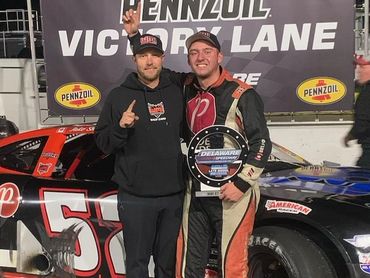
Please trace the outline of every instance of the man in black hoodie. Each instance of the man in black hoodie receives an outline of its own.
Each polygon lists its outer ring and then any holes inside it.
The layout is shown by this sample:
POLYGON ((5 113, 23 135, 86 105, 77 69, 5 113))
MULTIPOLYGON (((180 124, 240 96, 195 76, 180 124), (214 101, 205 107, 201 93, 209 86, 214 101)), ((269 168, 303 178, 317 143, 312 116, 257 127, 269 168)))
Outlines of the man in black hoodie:
POLYGON ((119 217, 123 224, 124 240, 126 255, 126 278, 143 278, 148 277, 148 265, 151 254, 155 261, 155 278, 173 278, 175 274, 176 241, 181 221, 184 185, 182 164, 183 158, 180 143, 180 128, 183 116, 183 105, 181 89, 170 81, 167 73, 161 69, 164 57, 162 43, 158 37, 148 34, 142 36, 133 47, 133 60, 137 67, 137 73, 131 73, 121 85, 110 92, 105 102, 96 127, 95 139, 100 149, 106 153, 115 154, 115 168, 112 180, 119 185, 118 204, 119 217))

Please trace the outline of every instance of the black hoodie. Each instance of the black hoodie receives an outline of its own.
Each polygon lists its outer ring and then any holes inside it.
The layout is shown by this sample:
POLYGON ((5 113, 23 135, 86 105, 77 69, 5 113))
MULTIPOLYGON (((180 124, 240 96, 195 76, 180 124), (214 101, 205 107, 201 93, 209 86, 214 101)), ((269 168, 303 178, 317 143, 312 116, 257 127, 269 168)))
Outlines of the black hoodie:
POLYGON ((95 130, 95 137, 97 145, 103 152, 115 154, 115 168, 112 180, 118 184, 122 190, 138 196, 164 196, 179 192, 184 189, 183 172, 183 157, 180 144, 180 134, 183 115, 183 102, 181 88, 175 85, 170 81, 168 72, 162 70, 159 85, 153 89, 146 86, 139 81, 136 73, 131 73, 122 85, 112 90, 106 99, 95 130), (119 122, 124 112, 133 100, 137 100, 132 111, 140 118, 132 128, 121 128, 119 122))
POLYGON ((352 128, 350 132, 354 138, 358 139, 358 143, 370 145, 370 84, 369 82, 361 87, 361 91, 356 101, 354 110, 355 112, 354 123, 352 128))

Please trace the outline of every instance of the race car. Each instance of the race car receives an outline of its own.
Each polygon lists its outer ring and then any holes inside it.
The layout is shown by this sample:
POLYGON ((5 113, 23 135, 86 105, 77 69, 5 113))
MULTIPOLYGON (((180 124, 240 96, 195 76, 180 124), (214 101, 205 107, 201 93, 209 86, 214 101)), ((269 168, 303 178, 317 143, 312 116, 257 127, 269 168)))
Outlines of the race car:
MULTIPOLYGON (((117 209, 117 186, 109 180, 113 172, 114 157, 102 153, 94 143, 94 124, 52 127, 27 132, 0 139, 0 277, 125 277, 125 257, 123 239, 123 227, 119 220, 117 209)), ((370 181, 370 170, 351 167, 332 167, 315 166, 281 146, 274 144, 272 154, 260 181, 261 196, 253 235, 249 243, 249 277, 341 278, 356 277, 370 277, 370 181)), ((212 250, 207 277, 216 277, 217 253, 212 250)), ((153 277, 153 262, 150 263, 150 272, 153 277)))
MULTIPOLYGON (((308 165, 299 160, 295 161, 287 159, 275 159, 274 152, 260 180, 261 198, 256 217, 255 228, 249 244, 249 255, 250 277, 310 277, 321 278, 370 277, 370 169, 363 169, 355 167, 331 167, 308 165)), ((275 145, 274 149, 283 147, 275 145)))

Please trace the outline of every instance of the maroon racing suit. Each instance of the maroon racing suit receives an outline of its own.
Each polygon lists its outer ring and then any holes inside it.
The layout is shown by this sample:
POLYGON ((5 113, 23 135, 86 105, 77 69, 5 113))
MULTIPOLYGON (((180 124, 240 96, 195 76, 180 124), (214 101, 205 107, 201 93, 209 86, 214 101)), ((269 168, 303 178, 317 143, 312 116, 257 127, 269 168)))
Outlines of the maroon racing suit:
POLYGON ((176 278, 199 278, 204 277, 212 243, 215 238, 218 249, 218 267, 219 277, 230 278, 248 277, 248 243, 253 227, 256 208, 258 204, 260 195, 257 181, 267 161, 271 151, 271 144, 264 114, 264 109, 262 100, 253 88, 247 84, 233 78, 227 70, 221 68, 221 74, 219 78, 213 85, 206 89, 201 88, 195 77, 188 78, 184 86, 188 132, 192 136, 202 129, 212 125, 224 125, 238 131, 247 138, 249 151, 247 157, 243 163, 243 168, 234 182, 237 188, 244 193, 240 200, 234 202, 221 200, 217 197, 195 197, 195 192, 200 190, 200 183, 193 177, 189 183, 185 200, 182 227, 178 241, 176 278))

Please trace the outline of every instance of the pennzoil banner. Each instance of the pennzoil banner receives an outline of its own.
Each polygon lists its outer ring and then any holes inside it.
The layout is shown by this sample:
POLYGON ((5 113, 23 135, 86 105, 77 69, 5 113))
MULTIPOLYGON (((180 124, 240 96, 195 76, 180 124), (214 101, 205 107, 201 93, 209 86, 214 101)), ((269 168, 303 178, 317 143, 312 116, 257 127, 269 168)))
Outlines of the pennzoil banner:
MULTIPOLYGON (((352 109, 354 86, 354 69, 352 64, 354 51, 354 1, 346 0, 313 0, 307 1, 285 0, 201 0, 197 1, 179 0, 142 0, 142 9, 141 32, 158 35, 162 40, 166 55, 164 65, 171 69, 182 72, 187 72, 191 70, 187 63, 187 53, 185 42, 187 37, 200 30, 207 30, 217 35, 225 56, 223 64, 235 77, 253 85, 264 100, 266 112, 330 111, 352 109)), ((135 6, 135 0, 41 0, 45 55, 48 91, 48 104, 51 116, 68 115, 99 115, 105 98, 111 89, 121 84, 127 75, 136 69, 132 59, 132 54, 121 17, 123 11, 135 6)))

